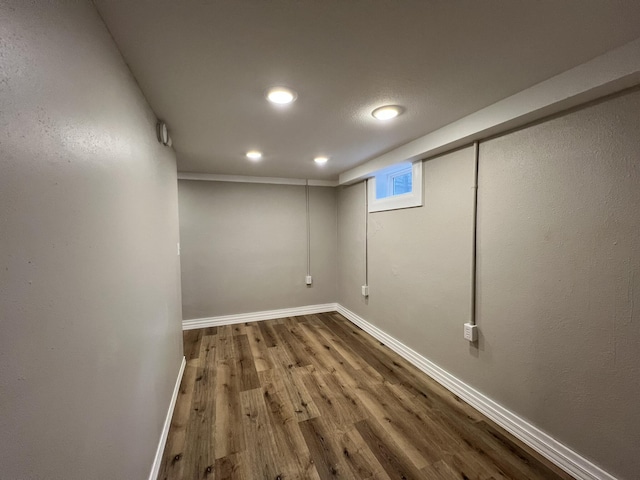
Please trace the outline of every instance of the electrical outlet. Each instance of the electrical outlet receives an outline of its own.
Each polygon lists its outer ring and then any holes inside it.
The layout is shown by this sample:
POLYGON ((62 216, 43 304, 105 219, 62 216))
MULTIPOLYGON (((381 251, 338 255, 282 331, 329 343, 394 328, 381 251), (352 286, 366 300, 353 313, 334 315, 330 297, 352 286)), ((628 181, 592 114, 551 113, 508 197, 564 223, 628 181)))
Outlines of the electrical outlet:
POLYGON ((311 285, 312 283, 312 277, 311 275, 307 275, 306 278, 306 285, 311 285))
POLYGON ((181 252, 180 245, 179 241, 177 244, 177 255, 180 256, 181 252))
POLYGON ((369 289, 368 285, 364 285, 360 288, 362 288, 362 296, 367 297, 369 296, 369 289))
POLYGON ((470 323, 465 323, 464 326, 464 338, 470 342, 474 342, 477 341, 478 334, 478 330, 477 325, 474 325, 470 323))

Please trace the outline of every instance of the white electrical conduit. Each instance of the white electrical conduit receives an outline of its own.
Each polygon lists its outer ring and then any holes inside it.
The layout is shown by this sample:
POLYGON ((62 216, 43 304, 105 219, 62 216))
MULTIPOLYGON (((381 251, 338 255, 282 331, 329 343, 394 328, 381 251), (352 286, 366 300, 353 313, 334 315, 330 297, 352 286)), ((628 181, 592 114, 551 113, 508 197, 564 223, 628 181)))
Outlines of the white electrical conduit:
POLYGON ((368 287, 369 283, 368 278, 368 222, 369 215, 368 208, 368 195, 369 181, 367 178, 364 182, 365 206, 365 227, 364 250, 364 259, 365 277, 365 281, 364 285, 368 287))
POLYGON ((471 298, 470 319, 469 323, 476 326, 476 290, 477 262, 476 258, 477 254, 477 234, 478 192, 478 179, 479 157, 479 143, 477 140, 474 144, 474 173, 472 189, 473 201, 473 230, 472 243, 471 266, 471 298))
POLYGON ((306 226, 307 248, 307 276, 311 276, 311 242, 310 219, 310 201, 309 182, 310 181, 306 180, 305 188, 306 204, 306 226))

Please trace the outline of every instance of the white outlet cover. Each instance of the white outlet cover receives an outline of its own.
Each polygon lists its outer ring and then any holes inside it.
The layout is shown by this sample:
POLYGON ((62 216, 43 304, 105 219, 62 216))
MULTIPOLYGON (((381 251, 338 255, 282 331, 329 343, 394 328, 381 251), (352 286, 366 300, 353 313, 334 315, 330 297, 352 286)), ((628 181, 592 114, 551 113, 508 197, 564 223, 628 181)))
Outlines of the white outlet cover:
POLYGON ((469 341, 473 342, 477 341, 478 332, 477 325, 474 325, 470 323, 465 323, 464 326, 464 338, 469 341))

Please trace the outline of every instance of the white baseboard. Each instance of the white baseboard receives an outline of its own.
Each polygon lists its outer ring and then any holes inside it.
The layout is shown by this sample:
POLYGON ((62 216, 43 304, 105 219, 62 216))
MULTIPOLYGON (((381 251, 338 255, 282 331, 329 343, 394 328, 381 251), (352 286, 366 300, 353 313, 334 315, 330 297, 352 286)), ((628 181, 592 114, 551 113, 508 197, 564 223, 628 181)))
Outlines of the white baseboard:
POLYGON ((151 471, 149 476, 149 480, 157 480, 158 475, 171 424, 172 418, 178 395, 181 382, 186 364, 186 358, 183 356, 170 403, 162 430, 160 439, 155 456, 151 471))
POLYGON ((183 320, 182 325, 183 330, 187 330, 249 322, 275 319, 293 316, 331 312, 337 311, 337 303, 329 303, 327 304, 312 305, 306 306, 275 310, 247 313, 205 318, 183 320))
POLYGON ((574 477, 581 480, 617 480, 613 476, 520 417, 474 389, 399 341, 341 305, 337 303, 336 310, 350 321, 390 348, 408 361, 480 412, 574 477))

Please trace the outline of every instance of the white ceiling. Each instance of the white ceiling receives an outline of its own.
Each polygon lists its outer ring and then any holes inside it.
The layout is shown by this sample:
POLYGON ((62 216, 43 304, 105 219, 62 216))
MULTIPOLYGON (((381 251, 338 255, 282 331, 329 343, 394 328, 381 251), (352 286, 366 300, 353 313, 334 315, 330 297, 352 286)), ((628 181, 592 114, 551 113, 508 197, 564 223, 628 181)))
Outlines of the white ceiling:
POLYGON ((209 0, 94 0, 155 113, 167 122, 178 158, 178 170, 186 172, 321 179, 334 179, 342 172, 640 36, 640 1, 632 0, 209 0), (284 84, 298 91, 298 100, 288 108, 276 108, 263 98, 267 87, 284 84), (371 109, 382 104, 400 104, 407 110, 393 122, 381 124, 370 116, 371 109), (249 148, 264 151, 264 160, 254 164, 243 156, 249 148), (320 153, 330 157, 329 163, 320 168, 311 160, 320 153))

